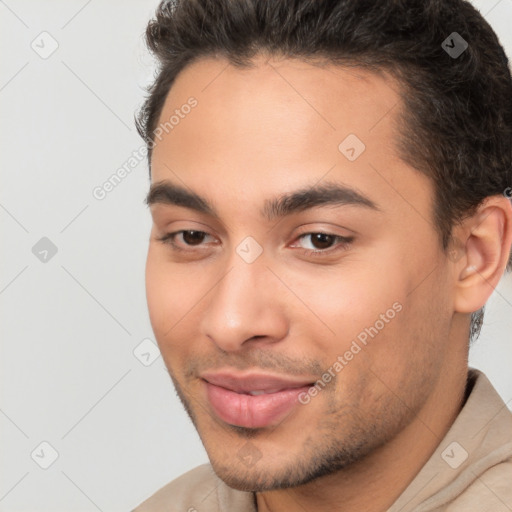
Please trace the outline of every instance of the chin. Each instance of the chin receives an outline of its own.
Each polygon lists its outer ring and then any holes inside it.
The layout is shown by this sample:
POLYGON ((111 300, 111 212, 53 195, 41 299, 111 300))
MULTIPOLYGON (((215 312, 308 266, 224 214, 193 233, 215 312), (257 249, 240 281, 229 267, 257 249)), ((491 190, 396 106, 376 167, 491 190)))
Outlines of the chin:
POLYGON ((217 476, 230 487, 241 491, 260 492, 291 488, 301 486, 326 475, 341 470, 340 464, 319 464, 311 460, 312 464, 307 466, 300 460, 288 462, 278 467, 270 467, 261 460, 248 467, 244 462, 230 463, 226 460, 220 462, 211 457, 210 461, 217 476))
POLYGON ((242 468, 234 467, 219 466, 212 461, 212 466, 218 477, 222 480, 230 487, 241 491, 252 492, 260 492, 289 487, 287 483, 280 483, 267 468, 261 467, 252 469, 243 467, 242 468))

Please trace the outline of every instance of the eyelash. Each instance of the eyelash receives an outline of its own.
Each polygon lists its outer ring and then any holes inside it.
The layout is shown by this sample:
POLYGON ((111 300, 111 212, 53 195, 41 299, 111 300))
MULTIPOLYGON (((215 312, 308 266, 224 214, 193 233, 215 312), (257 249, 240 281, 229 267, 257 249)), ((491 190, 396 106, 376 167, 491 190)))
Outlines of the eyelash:
MULTIPOLYGON (((315 250, 300 248, 297 249, 305 256, 320 256, 334 253, 338 251, 347 249, 354 239, 354 236, 346 237, 342 236, 320 231, 316 231, 314 232, 310 232, 304 233, 297 237, 298 240, 304 237, 319 234, 334 237, 334 242, 338 241, 338 245, 333 248, 322 250, 315 250)), ((191 250, 185 249, 176 245, 174 238, 181 233, 192 232, 200 233, 205 235, 209 235, 208 233, 196 230, 181 230, 175 232, 167 233, 162 236, 157 238, 158 241, 171 246, 172 250, 179 252, 191 252, 191 250)), ((197 246, 189 246, 193 248, 197 246)))

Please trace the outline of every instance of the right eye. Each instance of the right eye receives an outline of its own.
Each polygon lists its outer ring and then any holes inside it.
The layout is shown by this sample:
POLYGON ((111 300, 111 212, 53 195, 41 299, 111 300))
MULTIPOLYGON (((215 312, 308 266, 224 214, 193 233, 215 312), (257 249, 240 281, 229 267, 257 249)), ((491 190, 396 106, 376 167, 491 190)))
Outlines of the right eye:
POLYGON ((212 236, 203 231, 193 230, 182 230, 178 231, 164 234, 163 236, 158 238, 158 241, 171 246, 172 249, 178 251, 188 251, 187 247, 200 246, 206 236, 212 236), (179 234, 181 237, 181 242, 185 247, 178 245, 176 238, 179 234))

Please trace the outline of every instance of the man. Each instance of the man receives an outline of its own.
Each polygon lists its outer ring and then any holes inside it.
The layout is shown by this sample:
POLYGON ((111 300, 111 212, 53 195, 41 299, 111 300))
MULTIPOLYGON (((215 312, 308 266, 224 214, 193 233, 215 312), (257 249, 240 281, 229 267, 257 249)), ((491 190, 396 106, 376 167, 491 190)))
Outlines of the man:
POLYGON ((484 375, 467 367, 469 341, 478 336, 485 304, 507 267, 512 241, 512 208, 508 198, 512 177, 512 81, 505 54, 489 25, 469 3, 461 0, 180 0, 161 4, 147 31, 147 41, 160 62, 159 73, 138 118, 138 128, 147 143, 152 184, 147 199, 153 221, 146 270, 148 308, 155 336, 177 392, 201 438, 211 463, 188 472, 147 499, 136 511, 259 512, 512 511, 512 415, 484 375))

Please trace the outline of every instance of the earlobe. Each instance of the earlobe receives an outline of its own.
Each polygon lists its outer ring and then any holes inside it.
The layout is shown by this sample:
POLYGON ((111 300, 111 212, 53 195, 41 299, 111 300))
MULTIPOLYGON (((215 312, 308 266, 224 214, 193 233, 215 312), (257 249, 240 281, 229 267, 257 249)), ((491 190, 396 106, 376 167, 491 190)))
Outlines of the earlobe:
POLYGON ((465 235, 464 253, 458 262, 458 267, 455 273, 456 277, 454 305, 455 311, 462 313, 471 313, 478 310, 485 304, 500 280, 505 270, 509 257, 510 249, 512 242, 512 209, 509 200, 502 196, 493 196, 485 201, 474 216, 465 220, 461 226, 461 230, 465 235))

